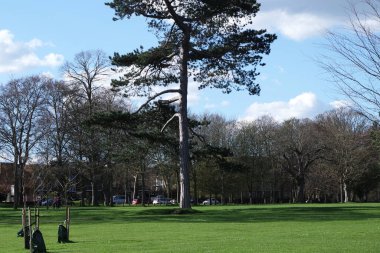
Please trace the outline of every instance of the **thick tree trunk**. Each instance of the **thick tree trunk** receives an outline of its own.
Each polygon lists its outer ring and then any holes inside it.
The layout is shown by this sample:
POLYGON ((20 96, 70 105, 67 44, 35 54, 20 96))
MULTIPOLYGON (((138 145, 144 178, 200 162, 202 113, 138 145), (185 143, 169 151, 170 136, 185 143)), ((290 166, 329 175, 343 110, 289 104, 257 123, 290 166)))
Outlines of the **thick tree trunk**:
MULTIPOLYGON (((23 166, 19 164, 18 159, 15 159, 14 166, 15 175, 14 194, 14 202, 13 206, 15 210, 16 209, 21 206, 22 201, 25 199, 24 192, 24 183, 23 176, 24 170, 23 172, 24 167, 23 166)), ((25 202, 24 205, 26 204, 25 202)))
POLYGON ((251 191, 249 191, 249 204, 252 205, 253 203, 253 192, 251 191))
POLYGON ((188 164, 189 158, 189 147, 188 143, 189 135, 188 131, 187 110, 187 106, 183 105, 188 103, 186 98, 181 100, 181 114, 179 127, 180 129, 180 168, 180 208, 191 208, 190 201, 189 171, 188 164))
POLYGON ((189 168, 189 133, 187 104, 188 86, 188 61, 189 45, 190 37, 189 32, 184 34, 181 51, 180 75, 180 85, 181 95, 179 108, 180 112, 179 123, 179 139, 180 161, 180 190, 181 188, 180 197, 180 208, 184 209, 191 208, 190 197, 190 191, 189 168))
POLYGON ((297 202, 300 203, 304 203, 305 201, 305 179, 302 177, 297 179, 297 202))
POLYGON ((106 206, 112 206, 113 202, 112 204, 112 193, 111 184, 110 182, 106 182, 105 186, 103 188, 103 196, 104 200, 103 205, 106 206))

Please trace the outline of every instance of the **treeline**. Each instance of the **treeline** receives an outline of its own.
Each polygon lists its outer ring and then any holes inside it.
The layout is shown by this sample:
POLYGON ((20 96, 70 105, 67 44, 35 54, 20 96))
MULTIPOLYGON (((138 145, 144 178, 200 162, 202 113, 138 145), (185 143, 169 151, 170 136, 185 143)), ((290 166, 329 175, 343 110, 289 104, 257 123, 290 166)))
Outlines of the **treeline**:
MULTIPOLYGON (((64 82, 41 76, 31 76, 12 80, 2 86, 0 92, 0 148, 2 157, 14 165, 15 207, 19 206, 26 195, 43 196, 53 193, 60 195, 66 200, 79 194, 82 204, 96 205, 101 204, 112 205, 112 195, 126 194, 128 202, 135 198, 141 198, 142 202, 148 202, 151 196, 162 195, 173 198, 178 198, 180 186, 178 135, 178 122, 169 120, 177 109, 162 100, 148 105, 140 110, 133 110, 129 102, 117 92, 102 88, 101 83, 108 72, 108 58, 100 51, 87 51, 77 55, 73 62, 66 63, 62 70, 66 78, 64 82), (24 176, 27 164, 34 164, 30 179, 24 176)), ((379 127, 361 115, 347 108, 342 108, 321 114, 314 119, 291 119, 281 123, 275 121, 270 117, 263 117, 252 122, 242 122, 226 119, 220 115, 191 115, 190 120, 190 167, 191 193, 194 203, 205 198, 214 197, 225 203, 337 202, 358 201, 380 201, 379 127)))
POLYGON ((307 119, 290 119, 281 123, 276 122, 270 117, 263 117, 252 122, 244 122, 228 121, 217 115, 206 116, 211 123, 200 130, 209 146, 225 152, 199 159, 194 163, 193 170, 196 174, 198 189, 201 196, 210 195, 219 196, 223 202, 264 203, 301 202, 336 202, 359 201, 379 201, 380 194, 379 187, 380 174, 378 144, 378 128, 361 115, 347 108, 342 108, 321 114, 313 120, 307 119))

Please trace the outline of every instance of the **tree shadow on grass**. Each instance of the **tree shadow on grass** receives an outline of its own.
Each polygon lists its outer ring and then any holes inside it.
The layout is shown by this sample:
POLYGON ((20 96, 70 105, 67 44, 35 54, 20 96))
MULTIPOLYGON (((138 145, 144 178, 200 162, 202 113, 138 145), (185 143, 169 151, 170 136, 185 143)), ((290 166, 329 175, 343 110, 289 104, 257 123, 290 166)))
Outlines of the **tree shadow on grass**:
MULTIPOLYGON (((71 220, 73 224, 126 223, 155 222, 212 223, 227 223, 232 222, 236 223, 257 222, 284 222, 288 221, 303 222, 342 221, 350 221, 376 219, 380 219, 380 205, 352 204, 347 205, 343 204, 322 205, 314 204, 306 204, 304 205, 277 205, 227 206, 197 207, 185 211, 174 207, 154 207, 136 208, 132 207, 118 208, 117 209, 104 207, 94 208, 73 208, 71 212, 71 220)), ((51 212, 47 213, 41 212, 41 219, 43 223, 53 223, 60 222, 63 216, 62 212, 51 212)), ((19 216, 14 213, 0 212, 1 217, 0 224, 13 223, 19 222, 19 216)))
POLYGON ((333 206, 325 205, 321 206, 315 205, 304 205, 300 206, 284 205, 285 206, 278 205, 276 206, 258 206, 230 207, 226 206, 210 207, 205 208, 197 207, 193 213, 187 213, 179 215, 172 213, 176 210, 172 208, 162 209, 155 209, 153 208, 139 211, 129 215, 128 222, 190 222, 194 223, 201 222, 215 223, 220 222, 231 222, 235 223, 256 222, 285 222, 289 221, 302 222, 339 221, 380 219, 380 206, 333 206))
POLYGON ((281 221, 285 222, 289 221, 302 222, 340 221, 349 221, 375 219, 380 219, 380 208, 376 207, 363 207, 343 206, 339 207, 335 206, 290 206, 289 205, 282 207, 268 207, 262 206, 258 208, 244 208, 213 210, 208 211, 204 213, 203 218, 209 222, 277 222, 281 221))
POLYGON ((206 222, 210 223, 223 222, 232 222, 236 223, 241 222, 272 222, 285 221, 307 222, 363 220, 374 219, 380 219, 380 206, 362 205, 273 205, 269 206, 261 205, 254 205, 252 206, 226 206, 204 207, 194 207, 191 211, 178 214, 178 208, 170 207, 150 207, 135 209, 136 208, 104 209, 98 210, 93 208, 89 210, 77 209, 72 216, 72 221, 76 223, 86 223, 90 222, 103 223, 121 223, 126 222, 130 223, 149 222, 182 222, 189 223, 206 222))

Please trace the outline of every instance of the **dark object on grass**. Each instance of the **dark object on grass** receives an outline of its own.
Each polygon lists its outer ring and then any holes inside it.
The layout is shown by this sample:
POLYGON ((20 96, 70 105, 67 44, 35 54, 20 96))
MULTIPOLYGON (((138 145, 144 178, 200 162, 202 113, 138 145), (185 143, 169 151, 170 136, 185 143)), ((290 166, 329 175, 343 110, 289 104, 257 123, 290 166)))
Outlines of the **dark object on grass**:
POLYGON ((19 232, 18 230, 17 237, 24 237, 24 232, 22 228, 21 228, 19 232))
POLYGON ((58 228, 58 242, 61 243, 65 243, 69 242, 68 237, 67 229, 64 225, 60 224, 58 228))
POLYGON ((35 253, 46 253, 46 248, 43 237, 41 232, 38 229, 34 231, 32 237, 32 252, 35 253))

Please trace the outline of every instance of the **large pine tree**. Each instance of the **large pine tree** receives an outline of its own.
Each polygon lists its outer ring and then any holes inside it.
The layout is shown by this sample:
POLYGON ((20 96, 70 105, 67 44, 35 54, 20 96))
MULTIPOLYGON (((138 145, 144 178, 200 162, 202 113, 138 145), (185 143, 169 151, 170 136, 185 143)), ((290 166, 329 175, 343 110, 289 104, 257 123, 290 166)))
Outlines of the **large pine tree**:
POLYGON ((173 98, 166 100, 165 103, 179 102, 179 111, 172 118, 179 117, 180 175, 181 188, 180 203, 180 208, 190 208, 189 164, 189 136, 187 112, 187 105, 188 83, 189 77, 199 83, 199 89, 209 87, 221 89, 227 94, 234 90, 246 90, 252 95, 260 93, 260 85, 255 81, 259 73, 256 68, 263 65, 262 60, 263 55, 270 53, 270 44, 276 39, 276 35, 267 33, 266 30, 258 30, 252 29, 253 20, 261 5, 254 0, 115 0, 106 4, 115 10, 115 20, 137 16, 142 16, 146 18, 149 28, 155 31, 158 39, 158 45, 147 50, 141 48, 123 55, 116 53, 113 57, 113 64, 127 70, 125 75, 118 80, 113 80, 113 87, 126 87, 126 91, 135 94, 149 94, 148 102, 153 100, 165 94, 174 94, 173 98), (158 86, 166 87, 174 83, 178 84, 179 88, 169 89, 152 95, 152 88, 158 86))

